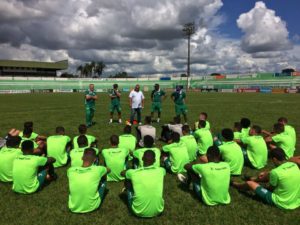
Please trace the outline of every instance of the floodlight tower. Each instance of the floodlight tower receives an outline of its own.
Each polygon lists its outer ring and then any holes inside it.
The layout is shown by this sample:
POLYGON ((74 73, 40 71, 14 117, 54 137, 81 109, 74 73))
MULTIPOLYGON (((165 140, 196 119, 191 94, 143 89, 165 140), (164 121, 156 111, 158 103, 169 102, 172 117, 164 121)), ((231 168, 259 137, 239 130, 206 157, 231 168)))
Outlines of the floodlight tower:
POLYGON ((188 92, 189 85, 188 80, 189 82, 190 72, 190 41, 191 37, 195 32, 195 25, 193 21, 192 23, 188 23, 184 24, 182 31, 184 32, 184 36, 188 39, 188 51, 187 68, 187 82, 186 89, 188 92))

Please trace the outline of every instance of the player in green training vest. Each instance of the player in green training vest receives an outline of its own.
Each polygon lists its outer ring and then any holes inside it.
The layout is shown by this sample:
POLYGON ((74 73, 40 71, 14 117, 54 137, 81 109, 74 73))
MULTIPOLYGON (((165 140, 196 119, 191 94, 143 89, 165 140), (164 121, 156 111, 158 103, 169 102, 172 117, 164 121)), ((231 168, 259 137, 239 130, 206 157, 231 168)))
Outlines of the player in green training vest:
POLYGON ((144 166, 138 169, 131 169, 127 171, 123 171, 121 175, 126 176, 125 185, 127 192, 128 200, 128 204, 130 208, 135 215, 139 217, 153 217, 158 215, 162 213, 164 209, 163 189, 164 181, 164 177, 166 173, 164 168, 154 166, 155 158, 155 153, 151 150, 146 150, 143 155, 143 164, 144 166))
POLYGON ((19 147, 20 146, 21 138, 18 136, 11 136, 9 135, 6 142, 6 146, 3 147, 0 151, 0 181, 5 182, 12 182, 12 177, 13 163, 16 157, 17 157, 23 154, 19 147))
POLYGON ((89 128, 90 127, 94 124, 93 119, 95 111, 95 102, 98 98, 94 89, 94 84, 90 84, 89 87, 89 89, 85 91, 85 102, 86 120, 86 124, 89 128))
POLYGON ((268 151, 266 143, 264 139, 261 135, 261 129, 259 126, 255 125, 251 127, 250 132, 250 136, 241 138, 242 143, 246 145, 246 150, 243 150, 244 155, 245 165, 246 165, 252 168, 259 169, 260 169, 266 166, 268 158, 268 151))
MULTIPOLYGON (((80 135, 85 135, 88 141, 88 146, 91 147, 97 147, 97 141, 96 137, 87 134, 87 126, 85 124, 81 124, 81 126, 80 124, 78 128, 79 134, 80 135)), ((77 136, 73 138, 73 148, 75 149, 79 147, 77 141, 79 136, 77 136)))
POLYGON ((110 100, 111 98, 110 113, 110 119, 109 123, 112 123, 113 121, 113 117, 114 111, 117 111, 118 115, 118 122, 121 123, 122 123, 121 114, 121 109, 120 100, 121 94, 119 90, 118 89, 118 84, 115 84, 114 83, 112 91, 111 89, 109 93, 110 100))
POLYGON ((36 141, 36 139, 37 139, 39 135, 37 133, 33 132, 33 123, 32 121, 28 121, 24 123, 24 127, 23 131, 20 132, 19 135, 23 140, 27 140, 36 141), (30 135, 27 136, 26 134, 24 137, 24 130, 27 130, 25 129, 29 130, 27 128, 31 128, 31 132, 30 135))
POLYGON ((209 129, 211 129, 209 121, 207 120, 208 116, 209 115, 205 112, 201 112, 199 116, 199 120, 195 122, 193 131, 197 130, 198 128, 199 130, 199 121, 204 120, 206 123, 205 129, 211 130, 209 129))
POLYGON ((284 151, 286 155, 286 159, 288 159, 294 156, 295 148, 294 141, 292 137, 292 136, 285 132, 285 128, 283 124, 279 123, 275 123, 273 127, 273 133, 269 136, 265 138, 266 142, 269 143, 269 147, 271 150, 278 147, 284 150, 284 151))
POLYGON ((294 146, 296 146, 296 133, 295 128, 288 124, 288 122, 287 118, 283 117, 281 117, 278 119, 278 123, 283 124, 284 126, 284 132, 288 134, 290 136, 291 136, 294 142, 294 146))
POLYGON ((12 188, 15 192, 23 194, 28 194, 33 193, 41 189, 44 185, 45 181, 49 182, 56 179, 57 175, 54 173, 54 169, 53 164, 55 161, 55 159, 51 157, 46 157, 34 155, 34 146, 32 141, 28 140, 22 143, 22 150, 23 154, 16 157, 13 163, 13 173, 12 171, 13 179, 13 186, 12 188))
POLYGON ((190 129, 188 125, 183 125, 182 130, 182 134, 184 135, 180 137, 180 142, 184 143, 186 146, 188 151, 189 157, 190 162, 195 160, 197 156, 198 148, 198 146, 196 140, 194 136, 190 134, 190 129))
MULTIPOLYGON (((135 136, 131 134, 131 126, 127 125, 124 127, 123 134, 119 136, 119 143, 118 147, 121 148, 125 148, 132 154, 133 152, 136 148, 137 140, 135 136)), ((129 160, 132 160, 132 158, 130 154, 129 156, 129 160)))
MULTIPOLYGON (((88 144, 88 140, 85 135, 80 135, 78 138, 77 142, 78 144, 78 148, 75 148, 70 151, 71 167, 80 166, 82 165, 82 158, 85 149, 90 147, 88 144)), ((96 148, 93 148, 96 152, 97 157, 99 153, 99 150, 96 148)), ((98 160, 95 162, 98 163, 98 160)))
POLYGON ((240 142, 241 136, 241 130, 242 128, 240 122, 235 122, 233 128, 234 136, 234 140, 238 142, 240 142))
POLYGON ((171 97, 175 104, 175 110, 176 116, 180 116, 182 113, 185 121, 186 124, 187 122, 187 108, 185 102, 186 97, 186 93, 183 91, 183 87, 178 85, 177 87, 176 85, 176 91, 172 93, 171 97))
POLYGON ((119 137, 113 134, 110 138, 111 148, 106 149, 102 149, 101 153, 104 159, 105 165, 111 169, 111 172, 108 176, 107 180, 110 181, 120 181, 126 179, 120 175, 123 170, 127 169, 127 163, 129 154, 129 150, 125 148, 120 148, 118 147, 119 141, 119 137))
POLYGON ((282 209, 289 209, 289 210, 298 208, 300 205, 300 170, 296 163, 286 161, 285 152, 281 148, 277 148, 270 151, 270 156, 276 168, 269 171, 264 172, 260 173, 258 177, 253 177, 244 183, 233 182, 233 186, 240 190, 245 191, 251 190, 267 204, 274 205, 282 209), (259 184, 262 183, 269 183, 268 188, 265 188, 259 184))
POLYGON ((152 105, 151 106, 151 118, 153 118, 154 114, 155 111, 159 112, 158 113, 157 121, 159 124, 161 115, 162 107, 162 100, 166 98, 166 93, 162 90, 160 88, 159 84, 155 84, 154 87, 154 89, 151 94, 152 105))
POLYGON ((248 118, 243 118, 240 120, 241 128, 242 126, 241 133, 241 134, 240 138, 244 138, 249 136, 249 134, 251 122, 248 118))
POLYGON ((200 156, 201 161, 206 162, 207 162, 207 160, 206 153, 208 148, 213 145, 213 138, 210 130, 206 129, 206 121, 202 120, 200 120, 198 130, 197 130, 194 132, 194 136, 196 140, 198 145, 198 149, 200 156))
POLYGON ((57 127, 56 130, 56 135, 50 136, 47 139, 47 153, 49 157, 52 157, 56 159, 56 162, 54 163, 54 167, 60 167, 66 165, 68 160, 68 153, 70 150, 71 144, 71 140, 69 136, 65 135, 65 131, 64 127, 57 127))
POLYGON ((244 158, 243 153, 241 148, 237 143, 233 141, 233 132, 230 128, 226 128, 222 130, 222 132, 223 144, 219 146, 219 147, 221 154, 222 160, 228 163, 230 167, 231 173, 231 175, 241 175, 244 163, 244 158))
POLYGON ((174 132, 171 135, 171 140, 170 140, 168 145, 163 146, 162 150, 165 152, 163 159, 164 159, 165 168, 169 171, 173 173, 178 174, 184 172, 185 172, 184 165, 188 163, 189 163, 189 157, 187 148, 185 144, 181 142, 180 141, 180 136, 178 133, 174 132))
POLYGON ((185 165, 185 167, 188 172, 189 179, 185 182, 189 185, 191 180, 193 184, 193 189, 197 196, 206 204, 211 206, 221 204, 229 204, 231 199, 229 194, 230 174, 230 168, 229 164, 225 162, 221 162, 221 156, 218 147, 212 146, 208 148, 207 153, 208 163, 200 164, 193 164, 193 163, 185 165))
POLYGON ((143 156, 146 150, 152 150, 155 154, 155 161, 153 165, 153 166, 160 167, 160 163, 161 153, 160 149, 153 147, 154 141, 153 137, 149 135, 145 135, 143 140, 144 146, 144 148, 141 148, 134 151, 133 153, 134 159, 135 157, 134 164, 134 168, 143 167, 143 156))
POLYGON ((69 168, 67 173, 69 182, 69 197, 68 206, 71 212, 78 213, 85 213, 93 211, 97 209, 103 201, 106 187, 106 174, 110 172, 110 169, 102 166, 96 166, 94 165, 97 160, 96 151, 92 148, 86 148, 84 152, 82 159, 83 162, 81 166, 73 167, 69 168))

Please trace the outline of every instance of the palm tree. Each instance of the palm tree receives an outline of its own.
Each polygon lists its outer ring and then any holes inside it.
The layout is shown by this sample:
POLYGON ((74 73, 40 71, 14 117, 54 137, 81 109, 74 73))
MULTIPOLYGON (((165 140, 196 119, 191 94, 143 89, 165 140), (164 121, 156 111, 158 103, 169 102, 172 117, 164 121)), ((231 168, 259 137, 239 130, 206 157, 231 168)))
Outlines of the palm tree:
POLYGON ((76 70, 77 72, 80 71, 80 77, 82 77, 83 73, 83 66, 81 65, 79 65, 76 70))
POLYGON ((106 66, 102 61, 98 62, 97 61, 95 68, 95 73, 98 74, 99 77, 102 75, 103 71, 106 66))

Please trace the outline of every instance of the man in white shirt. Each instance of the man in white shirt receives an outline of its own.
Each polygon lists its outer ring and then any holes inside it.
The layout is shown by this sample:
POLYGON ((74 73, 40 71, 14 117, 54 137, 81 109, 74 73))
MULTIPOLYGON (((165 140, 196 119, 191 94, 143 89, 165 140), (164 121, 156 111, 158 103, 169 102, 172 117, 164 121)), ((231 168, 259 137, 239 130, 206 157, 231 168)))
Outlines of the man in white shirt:
POLYGON ((137 127, 137 138, 139 142, 139 146, 142 147, 144 147, 144 145, 143 141, 145 136, 147 135, 151 136, 155 141, 156 137, 156 128, 151 125, 152 120, 151 117, 152 116, 146 116, 145 119, 145 124, 137 127))
POLYGON ((130 123, 133 124, 133 119, 134 121, 135 114, 137 114, 137 119, 139 124, 141 124, 141 111, 144 106, 144 96, 142 92, 141 90, 140 92, 140 86, 137 84, 135 87, 135 89, 131 91, 129 95, 130 101, 131 114, 130 119, 130 123))

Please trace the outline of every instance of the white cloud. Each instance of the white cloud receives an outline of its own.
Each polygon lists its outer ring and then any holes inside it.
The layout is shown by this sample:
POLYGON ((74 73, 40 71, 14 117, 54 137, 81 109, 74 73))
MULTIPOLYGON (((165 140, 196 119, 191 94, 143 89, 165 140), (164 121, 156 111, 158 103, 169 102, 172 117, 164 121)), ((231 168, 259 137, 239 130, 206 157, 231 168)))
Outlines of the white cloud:
POLYGON ((291 44, 288 38, 288 31, 285 22, 279 17, 275 15, 275 11, 271 10, 267 8, 264 2, 259 1, 255 5, 255 7, 248 12, 241 14, 237 21, 238 26, 245 34, 242 40, 242 49, 249 53, 273 51, 287 50, 291 48, 291 44))

